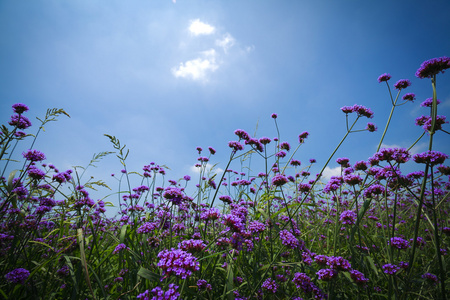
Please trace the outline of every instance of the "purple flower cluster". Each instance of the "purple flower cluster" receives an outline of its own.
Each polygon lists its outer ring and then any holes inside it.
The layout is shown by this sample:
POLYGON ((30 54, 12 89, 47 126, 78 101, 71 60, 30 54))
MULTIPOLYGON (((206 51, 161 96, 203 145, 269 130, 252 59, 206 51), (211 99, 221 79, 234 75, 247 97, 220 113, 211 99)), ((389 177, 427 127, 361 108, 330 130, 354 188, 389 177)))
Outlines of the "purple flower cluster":
POLYGON ((190 240, 184 240, 179 243, 178 244, 178 248, 191 253, 196 252, 201 252, 204 248, 205 250, 206 246, 202 240, 192 239, 188 239, 190 240))
POLYGON ((127 249, 127 246, 124 244, 122 243, 117 246, 116 247, 112 253, 112 254, 116 254, 120 252, 125 249, 127 249))
POLYGON ((272 184, 275 186, 281 186, 287 183, 288 181, 288 180, 285 175, 279 174, 277 175, 275 175, 272 179, 272 184))
POLYGON ((16 284, 23 284, 28 278, 30 274, 31 273, 27 270, 23 268, 18 268, 6 274, 5 277, 8 282, 16 284))
MULTIPOLYGON (((432 127, 432 118, 429 116, 423 116, 416 118, 415 125, 422 126, 423 129, 427 131, 431 131, 432 127)), ((437 115, 436 118, 434 129, 435 130, 442 130, 442 125, 448 123, 445 116, 437 115)))
MULTIPOLYGON (((428 98, 419 105, 422 107, 431 107, 433 102, 433 98, 428 98)), ((436 99, 436 104, 440 104, 442 102, 438 99, 436 99)))
POLYGON ((337 271, 349 271, 352 269, 351 265, 349 261, 340 256, 335 257, 333 256, 329 257, 327 257, 327 265, 331 268, 337 271))
POLYGON ((299 241, 292 233, 287 230, 281 230, 279 234, 283 245, 287 246, 289 248, 293 249, 298 247, 299 245, 299 241))
POLYGON ((37 150, 27 150, 27 151, 23 153, 23 157, 29 161, 34 162, 38 162, 46 159, 45 154, 37 150))
POLYGON ((387 73, 385 73, 383 74, 378 77, 378 81, 379 83, 384 82, 386 82, 391 79, 391 75, 387 73))
POLYGON ((16 114, 11 116, 11 120, 7 123, 12 126, 16 126, 19 129, 26 129, 32 125, 29 119, 22 115, 16 114))
POLYGON ((166 249, 158 253, 158 257, 160 260, 157 265, 159 267, 163 270, 163 275, 169 276, 174 275, 181 277, 183 280, 191 276, 193 271, 199 270, 199 264, 196 257, 195 257, 190 253, 180 249, 173 249, 173 247, 170 251, 166 249))
POLYGON ((396 249, 403 250, 409 248, 410 246, 408 241, 398 237, 394 237, 390 239, 390 243, 389 244, 393 247, 398 248, 396 249))
POLYGON ((398 163, 405 163, 409 160, 411 156, 408 150, 404 148, 383 148, 373 155, 372 160, 381 161, 394 161, 398 163))
POLYGON ((317 287, 305 273, 295 273, 293 278, 292 281, 296 286, 296 287, 300 289, 305 293, 311 293, 311 292, 315 295, 314 299, 325 299, 326 295, 317 287))
POLYGON ((426 61, 422 63, 419 69, 415 72, 416 77, 423 79, 424 78, 430 78, 435 75, 436 75, 441 72, 444 73, 444 70, 450 68, 450 58, 448 57, 442 56, 444 57, 434 58, 426 61))
POLYGON ((337 271, 334 269, 322 269, 317 272, 316 273, 316 274, 320 280, 326 281, 330 281, 338 276, 338 271, 337 271))
POLYGON ((428 150, 428 151, 414 155, 413 159, 416 163, 420 163, 424 164, 428 163, 432 166, 439 164, 442 164, 448 157, 448 155, 438 151, 428 150))
POLYGON ((21 114, 29 110, 29 107, 26 105, 21 103, 17 103, 17 104, 12 105, 13 111, 18 114, 21 114))
POLYGON ((139 294, 136 299, 145 300, 177 300, 180 295, 180 293, 176 290, 180 287, 173 284, 169 284, 169 290, 165 291, 161 289, 163 288, 157 287, 153 289, 152 288, 151 295, 148 289, 143 293, 139 294), (153 295, 152 299, 150 297, 153 295))
POLYGON ((364 287, 366 287, 369 280, 369 279, 364 276, 364 274, 357 270, 350 270, 349 272, 351 277, 355 283, 364 287))
POLYGON ((409 80, 405 79, 400 79, 402 80, 396 81, 398 82, 394 84, 394 87, 399 90, 404 89, 411 85, 411 82, 409 80))
POLYGON ((263 283, 261 287, 266 290, 275 294, 276 293, 278 288, 279 288, 278 284, 271 278, 267 278, 263 283))
POLYGON ((342 111, 347 114, 355 112, 360 117, 361 117, 373 118, 373 113, 369 108, 363 107, 365 106, 354 104, 356 105, 350 106, 345 106, 341 108, 342 111))
POLYGON ((397 265, 389 264, 387 264, 382 266, 383 272, 390 275, 395 275, 400 269, 397 265))
POLYGON ((343 212, 342 212, 339 219, 342 223, 343 224, 350 225, 354 225, 356 221, 357 216, 355 212, 351 210, 347 210, 343 212))
POLYGON ((180 205, 184 198, 184 196, 181 190, 181 189, 171 186, 170 186, 166 188, 164 194, 163 192, 163 197, 174 204, 175 205, 180 205))

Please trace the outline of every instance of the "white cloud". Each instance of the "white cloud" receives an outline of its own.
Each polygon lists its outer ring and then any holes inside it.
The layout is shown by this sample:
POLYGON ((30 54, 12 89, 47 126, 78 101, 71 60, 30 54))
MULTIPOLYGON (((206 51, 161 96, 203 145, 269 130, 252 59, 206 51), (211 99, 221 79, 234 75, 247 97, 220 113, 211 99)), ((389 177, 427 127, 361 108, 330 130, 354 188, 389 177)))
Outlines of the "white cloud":
POLYGON ((187 61, 184 63, 180 63, 180 66, 177 68, 173 68, 172 72, 175 77, 188 78, 195 80, 207 81, 207 73, 213 72, 217 70, 219 66, 216 60, 216 51, 213 49, 202 52, 201 51, 202 57, 187 61))
POLYGON ((396 144, 390 144, 392 145, 382 143, 380 149, 385 148, 405 148, 403 147, 402 147, 396 144))
MULTIPOLYGON (((223 173, 225 171, 221 168, 213 168, 212 170, 213 165, 209 163, 207 163, 206 166, 206 173, 207 175, 210 171, 212 173, 211 176, 214 174, 218 174, 219 175, 223 173)), ((195 165, 190 167, 190 171, 195 174, 200 174, 200 167, 195 167, 195 165)))
POLYGON ((235 40, 231 34, 227 33, 222 37, 224 38, 216 40, 216 45, 222 48, 225 53, 227 53, 227 50, 232 47, 235 43, 235 40))
POLYGON ((192 34, 196 36, 199 35, 207 35, 211 34, 215 31, 215 27, 212 26, 208 24, 202 22, 198 19, 194 19, 196 20, 192 20, 190 26, 189 25, 189 30, 192 34))
POLYGON ((340 176, 341 174, 341 168, 340 166, 333 168, 331 168, 327 166, 322 174, 321 180, 327 181, 333 176, 340 176))

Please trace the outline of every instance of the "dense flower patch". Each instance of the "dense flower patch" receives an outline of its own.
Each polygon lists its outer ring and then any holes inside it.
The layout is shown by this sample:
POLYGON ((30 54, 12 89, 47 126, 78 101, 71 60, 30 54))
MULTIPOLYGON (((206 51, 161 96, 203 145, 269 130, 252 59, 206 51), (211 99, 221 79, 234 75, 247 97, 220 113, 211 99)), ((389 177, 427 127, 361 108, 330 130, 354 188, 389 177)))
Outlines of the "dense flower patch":
MULTIPOLYGON (((34 136, 22 132, 33 125, 23 114, 28 112, 28 107, 21 103, 13 105, 13 115, 7 126, 2 126, 0 141, 1 176, 0 184, 0 294, 7 299, 25 299, 38 297, 44 299, 354 299, 409 299, 413 298, 444 299, 448 291, 450 232, 449 215, 450 167, 446 165, 448 155, 430 148, 414 155, 407 148, 380 148, 389 126, 388 121, 376 152, 367 154, 367 161, 352 162, 349 157, 336 158, 341 170, 340 175, 325 180, 322 175, 337 149, 332 154, 318 175, 311 175, 311 167, 317 162, 312 157, 307 164, 295 158, 310 134, 301 132, 296 146, 279 138, 253 137, 241 128, 235 131, 238 140, 229 142, 230 161, 223 173, 214 174, 207 171, 207 164, 219 150, 209 147, 206 155, 199 146, 196 166, 201 172, 192 194, 187 192, 191 177, 187 175, 179 180, 165 180, 166 167, 153 162, 142 167, 142 172, 130 172, 126 166, 127 151, 117 138, 107 135, 124 167, 114 178, 130 182, 130 188, 114 195, 119 203, 116 216, 108 215, 109 199, 92 199, 89 190, 107 187, 103 181, 83 180, 84 168, 77 167, 60 171, 57 167, 46 163, 46 155, 38 150, 25 148, 22 153, 23 166, 19 170, 10 172, 12 150, 34 136), (231 162, 242 164, 249 155, 260 155, 266 164, 233 170, 231 162), (406 174, 403 170, 405 164, 414 164, 416 171, 406 174)), ((358 130, 361 117, 373 118, 374 114, 369 108, 357 104, 341 108, 346 120, 347 131, 342 141, 350 134, 361 131, 374 132, 377 127, 372 122, 358 130)), ((445 118, 433 113, 415 122, 429 132, 420 138, 430 138, 436 134, 447 135, 445 118)), ((426 61, 415 74, 421 78, 431 78, 449 68, 447 57, 426 61)), ((391 98, 392 110, 402 104, 414 105, 415 94, 400 95, 412 82, 402 78, 394 86, 399 92, 395 99, 391 98)), ((42 125, 65 113, 62 109, 48 110, 42 125)), ((439 100, 431 97, 421 105, 435 110, 439 100)), ((388 85, 392 75, 384 73, 377 80, 388 85)), ((111 152, 94 155, 89 167, 111 152)), ((277 127, 278 114, 271 114, 277 127)))

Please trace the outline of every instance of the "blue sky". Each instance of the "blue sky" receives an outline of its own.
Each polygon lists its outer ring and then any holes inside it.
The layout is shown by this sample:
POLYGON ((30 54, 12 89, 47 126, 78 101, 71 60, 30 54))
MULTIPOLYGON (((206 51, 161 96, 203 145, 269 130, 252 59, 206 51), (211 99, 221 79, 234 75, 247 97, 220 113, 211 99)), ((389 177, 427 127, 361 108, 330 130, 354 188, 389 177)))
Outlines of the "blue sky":
MULTIPOLYGON (((192 170, 198 156, 195 148, 213 146, 218 152, 210 161, 225 169, 229 154, 228 141, 235 140, 234 129, 243 129, 253 135, 257 126, 256 137, 276 137, 276 131, 270 114, 277 113, 282 142, 287 140, 295 148, 299 133, 308 131, 310 136, 295 157, 305 164, 312 157, 318 161, 314 174, 321 167, 345 133, 345 116, 339 109, 345 105, 361 104, 370 108, 376 113, 372 121, 379 127, 376 133, 361 132, 352 134, 330 164, 329 175, 336 166, 335 158, 347 156, 352 161, 365 160, 374 153, 391 108, 386 86, 377 82, 378 75, 387 72, 392 75, 391 86, 399 79, 410 79, 413 85, 404 91, 416 93, 416 101, 397 108, 389 131, 384 142, 387 146, 409 147, 422 132, 421 128, 414 125, 414 119, 429 112, 418 104, 432 95, 430 81, 417 79, 414 74, 422 62, 431 58, 450 55, 450 3, 443 1, 203 1, 192 0, 163 1, 0 1, 0 116, 5 124, 11 114, 11 105, 20 102, 29 105, 28 117, 36 124, 35 116, 42 117, 47 108, 63 108, 72 116, 47 125, 35 147, 47 154, 47 163, 52 163, 62 170, 78 165, 86 166, 94 153, 114 150, 104 134, 114 135, 129 148, 128 169, 138 171, 151 161, 171 167, 166 179, 178 179, 187 174, 195 176, 192 170)), ((113 185, 109 174, 119 172, 122 166, 113 155, 102 161, 88 173, 113 185)), ((438 98, 442 101, 437 114, 450 116, 450 74, 438 75, 438 98)), ((449 136, 439 132, 435 139, 435 149, 450 153, 449 136)), ((424 139, 412 151, 419 152, 426 150, 428 140, 424 139)), ((367 122, 363 119, 358 128, 364 128, 367 122)), ((253 165, 256 173, 262 170, 257 165, 253 165)), ((30 146, 25 142, 20 151, 30 146)))

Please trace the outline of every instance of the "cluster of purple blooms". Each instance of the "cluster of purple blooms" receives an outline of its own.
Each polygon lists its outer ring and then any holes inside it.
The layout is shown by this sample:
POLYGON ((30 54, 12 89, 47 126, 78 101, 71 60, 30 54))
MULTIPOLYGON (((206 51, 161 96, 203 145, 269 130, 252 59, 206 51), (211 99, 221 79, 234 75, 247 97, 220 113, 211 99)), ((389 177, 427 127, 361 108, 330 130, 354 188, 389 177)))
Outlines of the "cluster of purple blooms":
POLYGON ((341 108, 342 112, 343 112, 346 114, 355 113, 360 117, 374 118, 373 117, 373 113, 369 108, 363 107, 365 106, 354 104, 356 105, 350 106, 345 106, 341 108))
POLYGON ((169 289, 166 291, 159 287, 157 287, 151 290, 151 293, 148 289, 143 293, 139 294, 136 299, 145 300, 177 300, 181 294, 176 290, 180 287, 172 283, 173 284, 169 284, 169 289))
POLYGON ((162 269, 164 275, 168 276, 175 275, 181 278, 181 279, 185 279, 191 276, 193 271, 199 271, 199 263, 196 258, 190 253, 180 249, 173 249, 173 247, 170 251, 166 249, 160 252, 157 256, 160 260, 157 265, 158 267, 162 269))
POLYGON ((27 270, 23 268, 18 268, 6 274, 5 277, 8 282, 16 284, 23 284, 28 278, 30 274, 31 273, 27 270))

